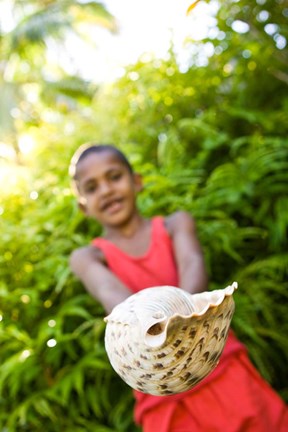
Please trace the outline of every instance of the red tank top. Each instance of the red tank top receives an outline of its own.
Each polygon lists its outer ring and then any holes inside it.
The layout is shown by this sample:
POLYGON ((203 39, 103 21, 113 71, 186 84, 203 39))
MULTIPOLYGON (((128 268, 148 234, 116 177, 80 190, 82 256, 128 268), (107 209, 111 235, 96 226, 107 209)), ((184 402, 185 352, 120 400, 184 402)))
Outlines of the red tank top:
POLYGON ((100 249, 103 253, 106 259, 109 269, 134 293, 146 288, 154 286, 169 285, 178 287, 178 278, 171 240, 164 226, 164 219, 159 216, 152 219, 151 235, 150 244, 148 250, 143 256, 135 257, 127 254, 112 243, 104 238, 97 238, 92 241, 92 244, 100 249))
MULTIPOLYGON (((114 245, 113 243, 103 238, 96 238, 91 243, 103 252, 109 268, 133 293, 149 287, 162 285, 179 286, 176 262, 174 257, 172 241, 167 232, 164 225, 164 218, 160 216, 152 218, 152 229, 149 249, 142 257, 134 257, 127 254, 114 245)), ((174 395, 166 396, 155 396, 142 393, 134 390, 134 394, 136 399, 135 418, 136 422, 140 423, 143 415, 146 411, 161 403, 165 402, 165 399, 173 400, 177 400, 181 399, 210 382, 225 371, 226 360, 232 355, 240 350, 245 350, 245 347, 236 338, 231 331, 230 332, 218 366, 201 382, 194 388, 186 392, 174 395)))

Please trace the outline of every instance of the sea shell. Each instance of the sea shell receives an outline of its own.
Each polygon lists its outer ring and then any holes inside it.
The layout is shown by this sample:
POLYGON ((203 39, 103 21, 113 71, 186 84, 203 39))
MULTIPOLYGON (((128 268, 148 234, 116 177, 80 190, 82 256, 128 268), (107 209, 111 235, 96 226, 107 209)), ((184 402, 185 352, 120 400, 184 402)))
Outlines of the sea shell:
POLYGON ((221 290, 216 290, 192 295, 180 288, 165 286, 148 288, 132 295, 114 308, 110 315, 106 317, 105 346, 111 365, 124 381, 134 389, 154 395, 168 395, 182 392, 191 388, 208 375, 218 363, 225 344, 230 324, 234 311, 234 301, 232 295, 237 286, 235 281, 231 286, 221 290))

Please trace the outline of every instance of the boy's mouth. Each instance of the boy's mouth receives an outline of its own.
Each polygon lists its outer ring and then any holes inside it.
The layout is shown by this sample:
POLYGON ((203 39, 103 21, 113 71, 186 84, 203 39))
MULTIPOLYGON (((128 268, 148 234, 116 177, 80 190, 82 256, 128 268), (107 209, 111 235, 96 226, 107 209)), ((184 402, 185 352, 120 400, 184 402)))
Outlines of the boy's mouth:
POLYGON ((104 211, 108 211, 108 213, 114 213, 118 211, 122 208, 122 204, 123 200, 119 198, 120 199, 115 199, 107 201, 101 206, 101 210, 104 211))

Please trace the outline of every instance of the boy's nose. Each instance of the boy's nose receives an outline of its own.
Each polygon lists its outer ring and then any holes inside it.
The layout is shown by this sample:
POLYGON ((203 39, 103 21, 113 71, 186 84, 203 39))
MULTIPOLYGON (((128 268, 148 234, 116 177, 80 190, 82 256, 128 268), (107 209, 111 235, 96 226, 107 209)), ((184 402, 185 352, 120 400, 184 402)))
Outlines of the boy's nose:
POLYGON ((110 193, 112 189, 110 184, 108 183, 110 182, 102 182, 100 185, 100 193, 103 195, 109 194, 110 193))

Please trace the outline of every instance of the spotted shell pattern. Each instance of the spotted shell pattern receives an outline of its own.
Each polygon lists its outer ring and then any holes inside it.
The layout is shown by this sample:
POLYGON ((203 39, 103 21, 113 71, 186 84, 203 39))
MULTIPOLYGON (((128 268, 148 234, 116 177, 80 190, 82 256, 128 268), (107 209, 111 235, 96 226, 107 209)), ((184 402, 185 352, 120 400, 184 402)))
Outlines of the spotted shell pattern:
POLYGON ((192 295, 179 288, 168 286, 148 288, 133 295, 115 307, 110 315, 106 317, 105 346, 111 365, 124 381, 134 389, 154 395, 170 395, 185 391, 193 387, 209 374, 217 365, 225 344, 235 307, 232 295, 237 286, 235 281, 231 286, 221 290, 216 290, 192 295))

